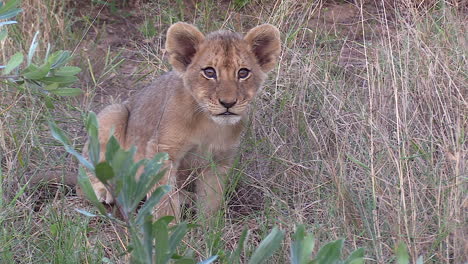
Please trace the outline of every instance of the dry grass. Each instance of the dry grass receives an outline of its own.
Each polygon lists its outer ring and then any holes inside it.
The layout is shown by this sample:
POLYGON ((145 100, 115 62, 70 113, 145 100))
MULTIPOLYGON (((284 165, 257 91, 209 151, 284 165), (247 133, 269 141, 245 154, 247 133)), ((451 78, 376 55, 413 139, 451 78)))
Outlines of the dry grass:
MULTIPOLYGON (((85 70, 83 87, 94 87, 82 101, 90 100, 95 92, 117 97, 117 92, 147 75, 157 75, 164 68, 162 47, 164 31, 172 20, 181 19, 198 24, 204 32, 224 27, 242 32, 255 24, 267 22, 277 25, 283 34, 284 47, 279 66, 256 101, 241 149, 240 162, 233 173, 240 182, 232 193, 232 199, 227 205, 227 218, 220 218, 216 227, 201 227, 185 241, 200 257, 218 253, 224 249, 234 248, 242 226, 247 225, 254 232, 250 241, 253 246, 274 224, 291 231, 296 223, 306 223, 315 233, 319 243, 346 236, 348 250, 362 246, 366 248, 369 263, 388 263, 393 261, 393 249, 398 240, 406 241, 414 261, 420 254, 430 263, 463 263, 468 261, 466 222, 467 98, 467 61, 466 12, 454 1, 432 1, 425 10, 406 1, 372 1, 349 3, 342 2, 312 4, 307 1, 279 1, 252 1, 239 11, 225 2, 213 6, 207 1, 186 4, 146 3, 143 12, 149 19, 151 12, 161 14, 155 21, 158 33, 151 42, 138 39, 122 48, 112 47, 113 56, 126 56, 127 60, 114 78, 129 79, 127 83, 111 83, 119 87, 106 86, 103 82, 93 83, 89 67, 85 70), (167 13, 177 14, 181 17, 170 17, 167 13)), ((66 207, 76 206, 74 194, 63 194, 64 188, 25 192, 12 206, 6 206, 14 193, 5 199, 0 214, 0 244, 10 245, 0 249, 0 260, 15 260, 21 262, 54 261, 42 255, 51 252, 61 257, 58 247, 65 253, 80 247, 79 260, 93 262, 105 256, 117 261, 121 252, 120 231, 105 223, 96 223, 71 212, 60 217, 51 213, 66 207), (64 243, 46 247, 44 242, 55 238, 49 231, 52 219, 64 225, 59 237, 64 243), (53 207, 42 206, 40 192, 56 202, 53 207), (96 235, 112 236, 106 240, 95 239, 96 235), (11 238, 9 234, 27 234, 19 238, 11 238), (64 237, 72 233, 76 241, 64 237), (7 224, 13 218, 17 225, 7 224), (91 251, 90 243, 97 247, 91 251)), ((64 126, 76 127, 75 106, 87 111, 88 103, 69 101, 48 115, 43 103, 25 93, 14 93, 0 85, 0 139, 3 188, 7 190, 18 189, 17 179, 53 168, 68 171, 75 166, 61 160, 64 156, 51 144, 42 120, 49 116, 61 120, 64 126)), ((2 43, 2 59, 12 54, 17 42, 24 51, 37 29, 27 24, 41 25, 45 41, 57 43, 71 35, 64 5, 51 1, 24 1, 25 14, 44 14, 40 22, 37 15, 22 18, 23 40, 2 43)), ((286 245, 282 256, 277 255, 274 263, 285 263, 288 254, 286 245)), ((80 34, 63 45, 71 50, 81 38, 80 34)), ((88 55, 91 65, 100 63, 90 50, 88 55)), ((92 29, 106 31, 106 27, 93 24, 92 29)))
MULTIPOLYGON (((244 171, 266 190, 271 201, 277 203, 275 215, 290 226, 297 220, 321 226, 318 234, 329 239, 346 235, 353 245, 366 245, 376 263, 388 263, 397 240, 403 240, 408 244, 412 256, 426 255, 437 262, 460 263, 466 260, 466 194, 464 190, 466 175, 466 130, 467 126, 466 77, 466 27, 463 21, 465 15, 452 10, 439 10, 423 16, 411 11, 401 16, 397 9, 392 21, 385 19, 387 10, 381 6, 380 15, 366 22, 365 9, 361 9, 361 30, 381 28, 382 34, 376 35, 366 31, 360 32, 364 38, 355 40, 333 39, 336 46, 318 43, 317 37, 325 33, 319 29, 310 36, 302 32, 286 47, 276 78, 258 101, 248 141, 259 145, 246 158, 255 163, 244 171), (353 45, 359 52, 354 54, 354 67, 342 67, 340 57, 353 45), (314 40, 304 48, 302 42, 308 42, 308 38, 314 40)), ((280 24, 283 33, 291 31, 286 24, 280 24)))

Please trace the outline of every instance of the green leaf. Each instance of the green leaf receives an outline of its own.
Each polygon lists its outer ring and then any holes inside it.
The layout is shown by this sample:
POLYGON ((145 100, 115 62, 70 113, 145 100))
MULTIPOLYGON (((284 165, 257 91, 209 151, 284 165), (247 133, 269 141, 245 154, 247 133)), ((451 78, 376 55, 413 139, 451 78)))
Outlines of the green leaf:
POLYGON ((50 126, 52 136, 57 140, 62 143, 66 151, 76 157, 80 163, 90 170, 94 172, 94 165, 92 164, 88 161, 80 154, 70 146, 71 144, 70 140, 66 137, 62 130, 53 122, 49 121, 49 128, 50 126))
POLYGON ((313 263, 322 264, 332 264, 339 263, 344 240, 340 239, 333 242, 331 242, 322 247, 318 252, 315 259, 314 258, 313 263))
MULTIPOLYGON (((100 149, 99 134, 98 136, 99 130, 99 126, 96 114, 94 112, 90 111, 86 119, 85 124, 89 139, 88 146, 88 151, 90 160, 92 164, 96 164, 99 163, 100 159, 100 149)), ((112 167, 112 160, 107 159, 109 163, 112 167)))
POLYGON ((115 136, 111 135, 109 139, 106 146, 106 151, 105 156, 107 161, 112 161, 116 152, 121 148, 119 143, 115 137, 115 136))
POLYGON ((403 241, 399 241, 395 249, 396 259, 398 264, 409 264, 409 255, 408 250, 406 245, 403 241))
POLYGON ((102 203, 99 202, 90 182, 89 178, 84 169, 80 165, 79 169, 78 180, 78 184, 82 190, 85 196, 94 206, 98 208, 99 212, 103 215, 107 215, 106 209, 105 208, 102 203))
POLYGON ((136 163, 134 162, 134 158, 136 151, 136 147, 133 146, 127 151, 120 149, 116 152, 114 157, 112 161, 109 161, 111 166, 112 166, 116 175, 115 182, 116 189, 116 193, 118 193, 117 200, 122 204, 122 209, 129 213, 133 211, 138 205, 141 200, 137 197, 143 198, 147 193, 136 193, 135 191, 137 183, 135 175, 138 169, 146 160, 141 160, 136 163))
POLYGON ((97 215, 91 213, 85 210, 80 209, 76 208, 75 207, 75 211, 76 211, 88 217, 96 217, 97 215))
POLYGON ((31 64, 27 66, 22 72, 23 75, 27 73, 33 72, 38 70, 39 68, 38 66, 34 64, 31 64))
POLYGON ((39 33, 39 31, 37 31, 34 36, 32 41, 31 44, 28 54, 27 61, 27 65, 31 65, 32 61, 32 59, 36 50, 38 44, 37 37, 39 33))
POLYGON ((13 9, 3 13, 0 13, 0 20, 7 19, 11 18, 17 15, 21 12, 22 12, 22 9, 14 8, 16 9, 13 9))
POLYGON ((47 63, 43 65, 39 67, 38 67, 32 64, 25 69, 23 75, 26 79, 37 80, 43 79, 49 72, 51 68, 49 63, 47 63))
POLYGON ((135 190, 137 194, 144 193, 144 194, 149 193, 154 186, 164 175, 164 171, 160 171, 164 164, 164 163, 168 158, 168 153, 157 153, 152 160, 148 161, 145 167, 143 172, 140 176, 136 190, 135 190))
MULTIPOLYGON (((51 93, 60 96, 76 96, 82 94, 83 91, 81 89, 77 88, 62 88, 58 89, 50 90, 51 93)), ((58 84, 57 85, 58 87, 58 84)))
MULTIPOLYGON (((120 179, 125 180, 127 179, 132 182, 136 184, 136 179, 132 177, 130 177, 129 173, 133 166, 134 168, 135 166, 134 158, 134 154, 136 150, 137 149, 133 146, 129 149, 131 150, 126 151, 122 149, 118 149, 113 158, 109 163, 113 168, 117 178, 120 179)), ((144 160, 140 160, 142 161, 141 162, 137 163, 141 165, 144 160)))
POLYGON ((188 230, 187 223, 183 222, 179 224, 178 224, 172 233, 169 239, 169 250, 171 255, 173 255, 175 253, 178 246, 186 234, 188 230))
POLYGON ((44 89, 49 91, 54 90, 56 90, 58 88, 59 84, 57 83, 54 83, 50 84, 44 87, 44 89))
POLYGON ((19 66, 20 66, 23 61, 24 56, 23 55, 21 52, 17 52, 11 57, 4 70, 4 74, 6 75, 19 66))
POLYGON ((114 172, 112 168, 108 163, 109 162, 104 161, 96 165, 95 168, 96 176, 102 183, 107 184, 110 179, 114 178, 114 172))
POLYGON ((98 122, 96 114, 92 111, 90 111, 86 119, 85 126, 87 131, 89 135, 93 137, 97 137, 98 135, 98 122))
POLYGON ((277 249, 281 246, 281 242, 283 239, 284 235, 282 231, 281 231, 276 227, 275 227, 266 238, 262 241, 258 247, 254 252, 249 262, 247 263, 252 264, 257 264, 262 263, 268 258, 272 256, 277 249))
POLYGON ((73 66, 65 66, 63 67, 62 67, 57 70, 56 70, 54 74, 57 76, 73 76, 80 72, 81 72, 81 68, 73 66))
POLYGON ((146 247, 144 246, 139 233, 136 229, 135 231, 135 226, 131 225, 132 226, 129 226, 131 244, 127 247, 127 252, 131 252, 131 257, 129 263, 142 264, 146 264, 146 255, 147 255, 145 251, 146 247))
POLYGON ((164 223, 167 227, 173 220, 174 222, 175 218, 174 216, 167 215, 169 216, 164 216, 160 217, 157 221, 153 223, 153 229, 154 229, 157 222, 164 223))
POLYGON ((364 264, 364 252, 365 254, 364 248, 359 248, 351 253, 349 257, 345 260, 344 264, 364 264))
MULTIPOLYGON (((50 77, 45 77, 40 80, 47 84, 52 83, 58 83, 62 85, 67 85, 75 83, 78 79, 76 76, 54 76, 50 77)), ((52 67, 51 68, 52 70, 52 67)))
POLYGON ((153 233, 156 240, 155 248, 156 258, 156 263, 167 263, 171 256, 171 254, 169 254, 169 245, 168 224, 167 219, 163 218, 159 218, 154 224, 153 222, 153 233))
POLYGON ((20 3, 20 0, 11 0, 7 2, 5 1, 4 0, 4 5, 0 7, 0 14, 6 13, 5 12, 17 7, 20 3))
POLYGON ((51 69, 55 69, 65 65, 66 62, 70 59, 71 53, 68 51, 61 51, 63 50, 55 52, 48 57, 47 61, 51 63, 51 69))
POLYGON ((312 253, 314 245, 314 239, 313 235, 308 235, 305 230, 305 225, 300 225, 296 228, 296 232, 293 236, 293 241, 290 248, 291 252, 291 260, 292 264, 304 264, 308 263, 312 253))
POLYGON ((153 262, 153 255, 154 239, 152 227, 152 222, 153 218, 152 215, 147 215, 145 218, 142 228, 143 236, 143 243, 145 251, 145 260, 146 258, 145 264, 152 264, 153 262))
POLYGON ((53 122, 49 121, 49 125, 53 137, 64 145, 71 145, 71 143, 69 139, 68 138, 58 126, 53 122))
POLYGON ((240 262, 240 255, 244 248, 246 239, 248 236, 249 231, 247 227, 245 227, 239 239, 237 247, 235 251, 230 255, 228 263, 233 264, 241 263, 240 262))
MULTIPOLYGON (((5 22, 0 22, 0 27, 5 26, 3 25, 17 24, 17 21, 3 21, 5 22)), ((6 28, 4 29, 0 32, 0 41, 4 39, 6 37, 7 33, 6 28)))
POLYGON ((141 224, 145 216, 151 214, 154 208, 159 202, 163 196, 167 194, 171 190, 171 186, 167 185, 162 185, 157 188, 145 202, 138 212, 138 213, 136 221, 137 224, 141 224))
POLYGON ((214 262, 218 257, 219 256, 213 256, 209 258, 208 259, 198 263, 199 264, 209 264, 214 262))

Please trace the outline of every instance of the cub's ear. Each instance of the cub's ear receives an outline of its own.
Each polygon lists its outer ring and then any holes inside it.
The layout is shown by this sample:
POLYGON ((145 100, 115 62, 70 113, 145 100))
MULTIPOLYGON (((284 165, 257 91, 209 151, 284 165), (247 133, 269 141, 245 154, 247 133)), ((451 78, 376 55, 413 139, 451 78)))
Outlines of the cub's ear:
POLYGON ((166 44, 166 49, 169 54, 169 61, 174 68, 176 70, 182 73, 186 70, 187 66, 192 62, 193 57, 197 51, 199 45, 204 39, 204 35, 195 27, 189 24, 183 22, 179 22, 172 25, 169 29, 167 33, 166 44))
POLYGON ((278 29, 274 26, 269 24, 264 24, 256 27, 252 29, 248 32, 244 38, 247 42, 251 50, 254 54, 263 72, 267 72, 273 69, 275 65, 281 50, 280 33, 278 29))

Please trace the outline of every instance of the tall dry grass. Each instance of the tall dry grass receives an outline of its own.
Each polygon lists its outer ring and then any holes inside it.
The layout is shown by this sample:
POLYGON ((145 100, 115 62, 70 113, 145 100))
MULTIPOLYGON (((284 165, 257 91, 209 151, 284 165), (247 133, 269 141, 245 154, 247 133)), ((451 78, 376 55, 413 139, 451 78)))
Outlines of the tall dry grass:
MULTIPOLYGON (((256 146, 243 158, 251 163, 243 170, 265 194, 265 203, 272 206, 275 216, 288 227, 299 221, 308 223, 317 228, 318 236, 325 240, 345 236, 351 245, 367 247, 371 262, 384 263, 391 262, 395 245, 401 240, 406 242, 414 261, 421 255, 433 263, 463 263, 467 260, 466 205, 467 113, 467 59, 466 14, 447 5, 422 13, 402 5, 391 6, 380 5, 379 13, 369 19, 366 8, 357 4, 361 17, 356 28, 363 37, 356 40, 350 40, 330 30, 299 25, 297 36, 286 44, 276 78, 271 81, 257 102, 257 107, 253 115, 252 128, 245 143, 256 146), (343 63, 343 57, 347 54, 353 58, 350 64, 343 63)), ((291 15, 277 20, 283 32, 296 32, 291 27, 291 15)), ((272 18, 281 17, 285 12, 279 8, 272 18)), ((288 2, 291 6, 285 10, 294 10, 300 3, 288 2)), ((301 9, 308 5, 304 2, 301 9)))

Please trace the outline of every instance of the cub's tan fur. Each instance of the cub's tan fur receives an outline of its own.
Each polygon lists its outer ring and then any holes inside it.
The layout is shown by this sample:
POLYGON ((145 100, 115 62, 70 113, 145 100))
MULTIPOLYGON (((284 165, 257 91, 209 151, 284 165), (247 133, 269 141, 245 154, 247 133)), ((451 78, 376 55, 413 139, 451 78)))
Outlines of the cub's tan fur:
MULTIPOLYGON (((244 37, 236 33, 224 31, 213 32, 205 36, 192 25, 180 22, 171 26, 167 33, 166 47, 173 70, 160 77, 151 85, 123 104, 116 104, 108 106, 98 115, 101 150, 101 158, 104 158, 105 146, 111 130, 123 147, 137 146, 136 160, 151 158, 158 152, 167 152, 170 159, 166 166, 168 170, 161 183, 177 186, 155 211, 159 215, 179 215, 181 196, 180 189, 192 171, 195 170, 195 193, 203 211, 209 214, 218 209, 221 203, 226 174, 230 166, 238 144, 248 106, 266 78, 266 73, 273 69, 280 51, 279 31, 276 27, 266 24, 251 29, 244 37), (213 160, 217 166, 208 166, 213 160)), ((111 203, 113 199, 106 189, 97 179, 92 177, 92 185, 100 201, 111 203)))

